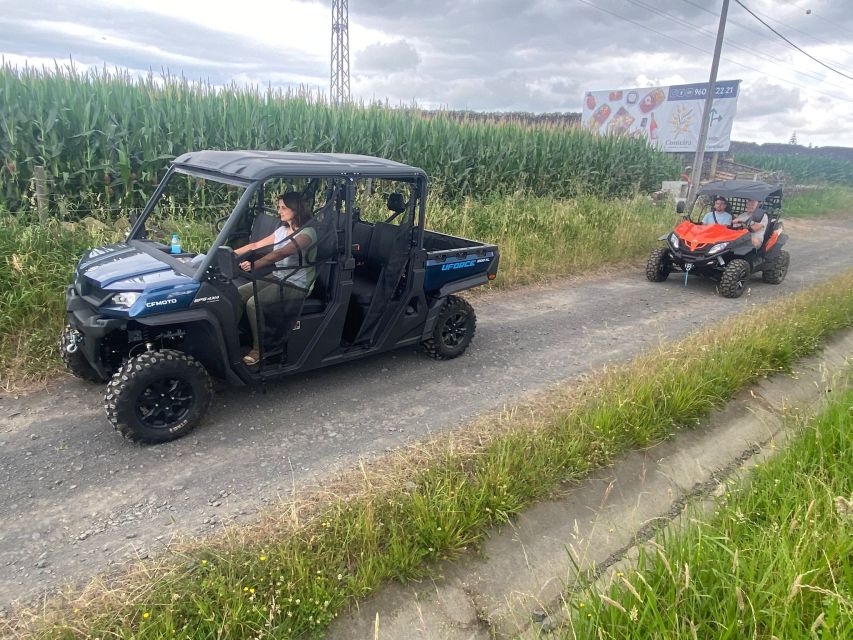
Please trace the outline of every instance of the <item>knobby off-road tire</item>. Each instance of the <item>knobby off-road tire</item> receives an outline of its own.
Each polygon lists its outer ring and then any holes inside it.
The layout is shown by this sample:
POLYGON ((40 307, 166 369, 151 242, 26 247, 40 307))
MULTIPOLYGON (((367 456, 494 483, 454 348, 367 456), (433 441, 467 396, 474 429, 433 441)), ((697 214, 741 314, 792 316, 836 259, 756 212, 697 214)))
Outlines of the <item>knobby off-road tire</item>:
POLYGON ((457 296, 450 295, 445 300, 439 313, 431 338, 421 342, 425 351, 430 357, 439 360, 449 360, 462 355, 469 345, 474 335, 476 327, 476 318, 474 310, 466 300, 457 296))
POLYGON ((648 258, 646 266, 646 276, 649 281, 654 282, 662 282, 667 279, 671 271, 671 265, 667 248, 657 248, 652 251, 648 258))
POLYGON ((774 284, 779 284, 785 279, 788 269, 790 258, 790 254, 784 250, 779 250, 768 260, 762 273, 762 278, 765 283, 774 284))
POLYGON ((723 297, 732 298, 737 298, 741 296, 745 290, 750 273, 750 264, 745 260, 737 258, 730 261, 725 267, 720 280, 719 291, 723 297))
POLYGON ((67 370, 76 377, 91 382, 99 383, 107 380, 98 374, 89 363, 79 348, 71 354, 67 351, 66 346, 69 342, 70 326, 67 326, 60 335, 58 345, 60 356, 64 363, 67 370))
POLYGON ((130 439, 141 442, 152 443, 166 442, 180 437, 192 430, 205 414, 212 398, 212 383, 204 367, 192 357, 176 350, 161 350, 144 353, 128 360, 114 375, 108 385, 104 400, 107 417, 117 430, 130 439))

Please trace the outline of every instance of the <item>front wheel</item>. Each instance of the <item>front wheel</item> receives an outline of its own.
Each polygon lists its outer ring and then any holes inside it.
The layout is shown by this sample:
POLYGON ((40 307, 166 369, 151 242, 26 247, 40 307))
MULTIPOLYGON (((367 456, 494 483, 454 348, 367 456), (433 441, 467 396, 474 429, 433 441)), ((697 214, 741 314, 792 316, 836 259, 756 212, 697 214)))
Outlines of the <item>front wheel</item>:
POLYGON ((440 311, 431 337, 422 342, 424 349, 430 357, 440 360, 446 360, 458 357, 467 349, 473 337, 476 327, 476 317, 473 309, 467 301, 460 297, 449 295, 445 300, 440 311))
POLYGON ((176 350, 158 350, 144 353, 129 360, 117 371, 108 385, 104 400, 107 417, 117 430, 131 440, 150 443, 161 443, 181 437, 191 431, 206 413, 212 397, 212 383, 204 367, 192 357, 176 350))
POLYGON ((671 271, 671 263, 667 248, 657 248, 652 251, 648 258, 646 266, 646 276, 649 281, 654 282, 662 282, 667 279, 671 271))
POLYGON ((739 298, 743 293, 750 274, 750 264, 745 260, 737 258, 732 260, 725 266, 720 280, 719 291, 723 297, 732 298, 739 298))
POLYGON ((787 273, 790 259, 790 254, 784 250, 778 250, 771 258, 767 260, 764 270, 762 272, 762 278, 764 282, 772 284, 780 284, 784 279, 787 273))

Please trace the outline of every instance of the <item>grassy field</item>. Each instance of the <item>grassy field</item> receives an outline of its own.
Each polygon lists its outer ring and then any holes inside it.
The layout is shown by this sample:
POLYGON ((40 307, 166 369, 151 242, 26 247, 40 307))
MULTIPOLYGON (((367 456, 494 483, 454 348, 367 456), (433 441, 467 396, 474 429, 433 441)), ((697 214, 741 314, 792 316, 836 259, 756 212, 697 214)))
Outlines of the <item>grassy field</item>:
POLYGON ((635 571, 616 578, 604 594, 591 589, 570 603, 571 622, 562 629, 561 638, 641 639, 664 638, 853 638, 853 395, 848 383, 848 390, 833 393, 834 400, 820 416, 800 428, 801 433, 779 455, 751 472, 747 483, 730 487, 713 518, 691 517, 692 526, 682 532, 671 531, 659 537, 656 544, 641 551, 635 571))
POLYGON ((853 188, 847 187, 829 187, 802 192, 785 199, 783 215, 787 217, 806 217, 816 215, 839 213, 850 215, 853 211, 853 188))
MULTIPOLYGON (((308 496, 253 528, 228 530, 220 540, 184 549, 155 564, 147 564, 121 582, 98 586, 56 611, 29 619, 29 632, 38 638, 103 637, 150 639, 272 636, 277 638, 320 637, 324 628, 344 607, 379 587, 383 581, 427 574, 432 561, 453 556, 479 542, 490 526, 507 521, 529 504, 547 495, 563 481, 580 478, 592 468, 610 463, 623 451, 646 446, 696 425, 704 414, 756 379, 791 367, 797 359, 816 350, 830 333, 853 323, 853 271, 738 319, 739 333, 709 329, 593 377, 579 388, 576 383, 536 398, 531 404, 491 416, 453 436, 425 444, 324 487, 322 495, 308 496)), ((810 528, 810 512, 800 512, 799 526, 810 528)))
MULTIPOLYGON (((495 286, 504 287, 546 280, 555 276, 581 272, 602 265, 642 258, 675 218, 671 205, 653 205, 644 197, 611 201, 591 196, 570 200, 533 197, 493 197, 485 201, 466 200, 458 205, 438 200, 429 207, 427 225, 436 230, 499 244, 501 251, 501 265, 495 286)), ((122 239, 126 224, 103 226, 94 221, 69 228, 58 223, 41 225, 8 215, 0 215, 0 251, 5 263, 0 276, 0 387, 8 388, 36 384, 63 369, 56 350, 56 341, 64 322, 64 289, 70 282, 74 266, 85 248, 122 239)), ((193 244, 188 222, 168 228, 181 228, 185 246, 193 244)))

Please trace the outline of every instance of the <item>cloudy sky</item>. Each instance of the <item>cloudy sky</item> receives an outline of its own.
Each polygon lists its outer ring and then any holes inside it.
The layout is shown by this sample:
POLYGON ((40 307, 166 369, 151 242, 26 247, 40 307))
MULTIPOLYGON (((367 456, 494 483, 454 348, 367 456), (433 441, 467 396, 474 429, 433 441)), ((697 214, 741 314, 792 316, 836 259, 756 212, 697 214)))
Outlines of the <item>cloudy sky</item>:
MULTIPOLYGON (((434 108, 536 112, 581 111, 584 91, 702 82, 708 78, 722 0, 349 0, 349 34, 352 94, 354 98, 434 108)), ((0 52, 7 63, 53 66, 72 58, 80 70, 93 66, 119 67, 141 74, 165 71, 218 84, 305 86, 329 92, 331 0, 146 0, 142 3, 111 0, 0 0, 0 52)), ((733 139, 760 142, 786 142, 795 130, 800 144, 853 146, 853 0, 740 0, 758 16, 817 61, 794 49, 732 0, 718 79, 742 79, 737 118, 732 133, 733 139)))

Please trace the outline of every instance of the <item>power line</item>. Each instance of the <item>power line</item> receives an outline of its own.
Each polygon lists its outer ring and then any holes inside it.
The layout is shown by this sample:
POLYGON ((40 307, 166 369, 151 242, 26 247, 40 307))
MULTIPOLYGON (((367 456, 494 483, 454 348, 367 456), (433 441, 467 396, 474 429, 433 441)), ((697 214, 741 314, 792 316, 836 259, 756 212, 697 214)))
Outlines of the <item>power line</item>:
MULTIPOLYGON (((640 0, 625 0, 635 5, 655 13, 667 19, 688 27, 715 38, 715 34, 707 29, 679 17, 658 9, 645 3, 640 0)), ((768 61, 785 65, 790 64, 786 61, 774 56, 757 51, 734 42, 728 41, 728 46, 744 51, 755 57, 761 58, 768 61)), ((823 77, 812 73, 792 68, 793 72, 818 81, 827 82, 823 77)), ((846 90, 846 87, 833 83, 827 83, 839 89, 846 90)), ((705 10, 712 15, 717 15, 712 12, 705 10)), ((762 34, 762 37, 770 37, 762 34)))
MULTIPOLYGON (((814 40, 819 43, 834 47, 839 50, 849 55, 853 55, 853 53, 837 44, 810 33, 806 32, 780 20, 757 10, 752 10, 757 14, 764 17, 765 19, 787 28, 806 37, 814 40)), ((852 69, 833 60, 833 65, 840 68, 853 71, 852 69)))
POLYGON ((830 70, 848 79, 853 80, 853 76, 848 75, 830 66, 802 49, 772 27, 747 7, 739 0, 734 1, 743 8, 758 21, 769 29, 780 38, 799 51, 811 59, 830 70))
MULTIPOLYGON (((845 33, 853 36, 853 31, 845 28, 839 25, 835 22, 831 20, 824 18, 810 9, 807 10, 808 15, 810 15, 832 26, 837 30, 845 33)), ((803 8, 799 5, 794 5, 801 9, 803 8)))
MULTIPOLYGON (((837 45, 812 34, 803 31, 760 12, 755 12, 770 20, 786 27, 816 41, 827 45, 836 47, 847 53, 853 54, 837 45)), ((750 32, 770 41, 776 42, 778 41, 764 30, 753 29, 748 25, 729 18, 728 23, 734 24, 740 28, 750 32)), ((689 0, 680 0, 691 6, 711 15, 716 16, 717 14, 698 4, 689 0)), ((853 71, 853 68, 841 64, 836 61, 832 61, 834 65, 840 68, 853 71)), ((796 72, 813 77, 817 77, 801 71, 796 72)), ((756 51, 750 51, 755 55, 759 55, 756 51)), ((738 46, 733 43, 729 42, 730 46, 738 46)), ((780 60, 784 65, 788 63, 780 60)), ((841 88, 839 85, 832 85, 841 88)))
MULTIPOLYGON (((711 52, 664 33, 597 5, 589 0, 577 0, 578 2, 611 15, 621 20, 628 22, 648 31, 650 31, 670 41, 676 42, 705 54, 710 54, 711 52)), ((722 58, 729 63, 755 72, 765 76, 774 78, 783 82, 806 90, 812 93, 822 95, 843 102, 853 103, 853 100, 830 94, 766 72, 728 58, 722 58)))

